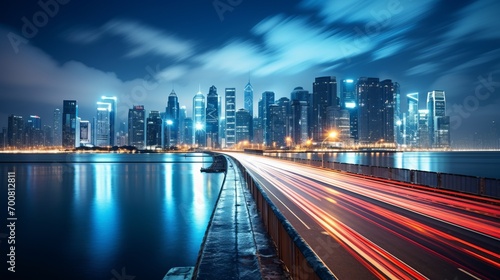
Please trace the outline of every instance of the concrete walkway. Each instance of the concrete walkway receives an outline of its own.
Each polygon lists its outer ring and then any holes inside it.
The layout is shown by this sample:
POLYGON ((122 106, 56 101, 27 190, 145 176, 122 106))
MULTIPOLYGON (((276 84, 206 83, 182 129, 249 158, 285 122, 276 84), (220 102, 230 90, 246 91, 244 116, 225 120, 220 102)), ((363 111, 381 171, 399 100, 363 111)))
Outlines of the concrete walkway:
POLYGON ((212 219, 209 225, 197 268, 193 279, 289 279, 288 274, 284 271, 282 263, 276 255, 276 251, 273 243, 265 231, 264 227, 255 207, 255 203, 247 188, 240 171, 230 158, 226 157, 228 161, 226 178, 212 219))

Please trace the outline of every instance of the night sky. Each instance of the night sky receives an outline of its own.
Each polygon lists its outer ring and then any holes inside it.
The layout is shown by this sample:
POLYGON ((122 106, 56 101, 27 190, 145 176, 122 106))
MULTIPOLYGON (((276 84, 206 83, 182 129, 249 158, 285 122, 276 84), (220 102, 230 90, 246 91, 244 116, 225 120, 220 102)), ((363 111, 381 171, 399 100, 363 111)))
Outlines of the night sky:
POLYGON ((428 91, 439 89, 446 91, 448 113, 452 122, 451 141, 456 141, 475 132, 486 135, 493 121, 500 121, 500 0, 470 1, 413 1, 409 0, 363 1, 304 0, 300 1, 209 0, 205 1, 101 1, 61 0, 21 1, 5 0, 0 5, 0 127, 7 127, 7 115, 16 114, 26 117, 32 113, 42 117, 42 124, 52 125, 52 113, 55 108, 62 108, 62 99, 78 99, 81 118, 91 120, 96 111, 96 101, 103 95, 118 96, 118 118, 125 122, 128 108, 135 104, 144 104, 147 111, 154 110, 164 111, 169 93, 175 88, 181 105, 187 106, 190 117, 193 97, 200 88, 205 95, 211 85, 217 86, 219 95, 224 95, 224 87, 235 87, 237 91, 237 108, 243 107, 243 89, 249 78, 253 86, 255 106, 263 91, 274 90, 277 98, 289 96, 294 87, 301 86, 310 91, 315 77, 331 75, 339 80, 364 76, 391 79, 400 83, 402 95, 419 91, 422 108, 428 91), (40 3, 49 3, 45 9, 40 3))

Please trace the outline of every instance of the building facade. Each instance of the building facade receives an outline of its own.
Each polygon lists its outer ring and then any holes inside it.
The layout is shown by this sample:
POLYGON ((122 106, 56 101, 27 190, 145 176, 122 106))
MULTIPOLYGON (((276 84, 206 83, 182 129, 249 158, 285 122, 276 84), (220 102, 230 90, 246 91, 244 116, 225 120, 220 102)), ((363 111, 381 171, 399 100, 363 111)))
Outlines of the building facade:
POLYGON ((216 87, 212 85, 209 90, 207 97, 206 116, 206 135, 207 147, 211 147, 211 148, 215 149, 220 147, 219 134, 219 106, 220 102, 216 87))
POLYGON ((67 149, 72 148, 78 147, 80 143, 79 134, 78 109, 77 100, 63 100, 62 127, 62 146, 67 149))
POLYGON ((322 141, 324 137, 328 134, 327 128, 329 127, 328 120, 328 108, 332 106, 338 106, 339 102, 337 94, 337 84, 336 77, 332 76, 327 76, 323 77, 317 77, 313 83, 312 104, 311 121, 310 126, 312 138, 317 141, 322 141))
POLYGON ((450 121, 449 116, 446 116, 446 103, 445 92, 442 90, 433 90, 435 91, 428 92, 427 101, 428 118, 429 132, 429 140, 431 147, 438 148, 449 148, 451 143, 450 142, 450 121))
POLYGON ((164 145, 162 145, 163 125, 163 121, 160 115, 160 111, 150 111, 148 118, 146 120, 146 147, 149 149, 155 149, 160 148, 164 145))
POLYGON ((226 147, 231 148, 236 144, 236 88, 225 88, 225 122, 226 132, 225 130, 226 136, 225 134, 226 147))
POLYGON ((116 144, 116 139, 117 135, 116 126, 117 104, 117 98, 114 96, 102 96, 101 98, 101 102, 110 104, 109 113, 109 145, 111 146, 115 146, 116 144))
POLYGON ((250 140, 250 129, 252 124, 252 119, 249 112, 246 109, 242 108, 236 112, 236 120, 235 127, 236 131, 235 138, 235 142, 238 144, 244 144, 245 142, 248 144, 250 140))
POLYGON ((204 147, 206 144, 205 133, 206 113, 205 98, 201 91, 197 91, 199 92, 194 96, 193 101, 193 123, 194 129, 193 133, 194 137, 194 141, 193 144, 199 146, 204 147))
POLYGON ((172 90, 168 97, 167 102, 165 113, 165 119, 163 124, 164 128, 164 144, 166 148, 177 146, 179 143, 179 116, 180 110, 179 105, 178 98, 174 90, 172 90))
POLYGON ((139 149, 145 149, 145 110, 143 105, 134 105, 133 108, 129 109, 128 118, 128 141, 130 146, 134 146, 139 149))

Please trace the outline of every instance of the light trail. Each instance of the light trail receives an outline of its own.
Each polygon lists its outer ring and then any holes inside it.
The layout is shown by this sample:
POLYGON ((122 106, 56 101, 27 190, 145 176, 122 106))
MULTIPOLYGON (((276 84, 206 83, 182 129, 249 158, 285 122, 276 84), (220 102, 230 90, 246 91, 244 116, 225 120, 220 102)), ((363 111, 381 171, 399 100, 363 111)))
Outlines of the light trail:
POLYGON ((308 217, 328 233, 348 252, 377 278, 406 279, 427 279, 426 274, 438 272, 423 270, 418 260, 408 256, 408 251, 390 244, 393 239, 396 244, 407 244, 416 248, 425 258, 434 259, 443 262, 473 278, 489 278, 500 273, 500 206, 495 205, 399 186, 389 181, 368 180, 358 176, 352 176, 268 158, 238 154, 230 154, 241 162, 254 176, 262 178, 261 185, 302 223, 306 225, 303 215, 308 217), (287 200, 303 212, 294 212, 286 205, 287 200), (484 245, 493 243, 493 247, 484 245))

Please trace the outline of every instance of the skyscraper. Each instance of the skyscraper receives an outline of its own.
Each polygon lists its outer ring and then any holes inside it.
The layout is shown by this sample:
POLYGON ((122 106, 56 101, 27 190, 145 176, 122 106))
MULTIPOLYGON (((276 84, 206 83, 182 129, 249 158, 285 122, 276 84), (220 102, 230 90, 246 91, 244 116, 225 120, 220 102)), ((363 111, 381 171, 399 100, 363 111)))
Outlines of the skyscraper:
POLYGON ((173 89, 168 98, 165 115, 164 125, 165 125, 164 131, 165 135, 164 139, 166 148, 168 148, 173 146, 177 146, 179 143, 179 106, 178 97, 173 89))
POLYGON ((407 109, 408 111, 405 118, 405 140, 406 144, 412 147, 417 145, 418 134, 419 114, 419 92, 414 92, 416 93, 411 93, 407 94, 407 109))
MULTIPOLYGON (((282 134, 284 139, 288 138, 286 137, 291 137, 291 131, 290 127, 291 119, 291 106, 290 99, 286 97, 281 97, 276 103, 280 108, 280 116, 282 124, 282 128, 279 128, 280 132, 280 134, 282 134)), ((292 139, 293 142, 296 139, 292 139)))
POLYGON ((191 145, 192 143, 192 138, 191 140, 186 142, 186 136, 185 138, 186 133, 185 128, 185 121, 187 117, 187 110, 186 106, 180 106, 179 113, 179 144, 185 145, 183 144, 191 145))
POLYGON ((425 110, 418 110, 417 117, 418 128, 417 135, 417 144, 419 148, 429 148, 430 146, 430 137, 429 132, 430 134, 428 122, 429 120, 428 114, 429 116, 429 112, 426 108, 425 110))
POLYGON ((193 132, 194 138, 194 144, 202 147, 206 145, 205 132, 206 115, 205 98, 200 89, 193 99, 193 118, 194 134, 193 132))
POLYGON ((110 146, 112 137, 111 134, 111 120, 112 104, 105 102, 97 102, 97 113, 95 123, 96 127, 95 128, 95 136, 96 142, 93 144, 96 146, 110 146))
POLYGON ((143 105, 134 105, 133 108, 129 109, 128 118, 128 140, 130 146, 134 146, 139 149, 145 149, 145 111, 143 105))
POLYGON ((269 138, 267 146, 274 148, 279 148, 286 145, 285 142, 286 136, 284 126, 285 128, 285 116, 283 115, 283 111, 282 107, 277 104, 270 104, 268 108, 269 111, 268 120, 269 118, 268 133, 269 138))
POLYGON ((241 143, 246 141, 250 141, 250 130, 252 119, 249 112, 245 109, 241 108, 236 113, 235 119, 236 121, 235 125, 236 129, 235 140, 236 143, 241 143))
MULTIPOLYGON (((249 80, 245 87, 244 88, 244 109, 248 111, 251 118, 253 119, 254 115, 253 110, 253 88, 249 80)), ((253 141, 253 120, 250 125, 249 137, 249 141, 253 141)))
POLYGON ((400 86, 398 82, 394 82, 393 85, 394 90, 393 91, 393 100, 394 114, 393 118, 394 118, 393 122, 394 126, 394 139, 397 144, 401 145, 404 143, 403 134, 404 136, 403 129, 403 119, 404 119, 403 115, 401 111, 401 101, 400 86))
POLYGON ((146 122, 146 145, 148 149, 152 149, 161 148, 162 146, 162 130, 163 122, 160 116, 160 112, 158 111, 150 111, 149 115, 146 122))
POLYGON ((385 80, 380 83, 378 78, 372 78, 360 77, 356 86, 358 99, 358 131, 359 143, 366 144, 389 143, 394 145, 394 85, 391 80, 385 80))
POLYGON ((58 108, 54 110, 53 117, 53 128, 52 126, 53 132, 53 145, 56 146, 60 146, 62 145, 61 126, 61 112, 58 108))
POLYGON ((382 101, 383 103, 381 108, 382 112, 382 123, 381 128, 383 132, 382 140, 383 138, 385 143, 396 143, 395 138, 396 133, 395 132, 395 102, 394 97, 396 96, 395 92, 399 90, 399 83, 393 83, 389 78, 380 82, 380 86, 382 101))
POLYGON ((41 118, 39 116, 35 115, 30 115, 28 119, 27 120, 25 131, 26 138, 25 141, 25 145, 29 147, 36 147, 43 146, 44 144, 44 138, 45 138, 43 134, 41 118))
POLYGON ((309 107, 309 92, 301 87, 296 87, 291 93, 291 115, 290 130, 290 134, 294 142, 298 144, 304 144, 309 140, 308 131, 309 107))
POLYGON ((428 119, 430 142, 430 146, 438 148, 450 148, 450 123, 449 116, 446 116, 446 105, 445 92, 442 90, 435 90, 428 93, 427 99, 428 119))
POLYGON ((225 88, 225 110, 226 132, 226 147, 231 147, 235 145, 236 141, 236 103, 236 92, 235 88, 225 88))
POLYGON ((24 134, 24 121, 22 117, 23 116, 11 115, 8 117, 7 140, 8 146, 12 148, 21 148, 24 146, 24 142, 23 138, 24 134))
POLYGON ((270 126, 271 122, 270 115, 270 108, 269 110, 270 105, 274 104, 275 102, 275 93, 271 91, 266 91, 262 93, 262 97, 260 101, 259 102, 259 114, 262 112, 262 117, 259 115, 259 118, 261 118, 263 131, 264 145, 266 146, 270 146, 272 145, 271 134, 271 130, 270 126))
POLYGON ((110 105, 109 116, 109 145, 111 146, 115 146, 115 140, 117 136, 116 131, 116 124, 117 104, 117 98, 114 96, 102 96, 101 98, 102 102, 111 104, 110 105))
POLYGON ((354 142, 358 142, 358 103, 356 91, 356 84, 353 79, 345 79, 342 81, 341 98, 341 108, 347 110, 349 114, 349 123, 350 137, 354 142))
POLYGON ((219 103, 220 105, 219 97, 217 93, 217 88, 212 85, 209 90, 207 97, 206 118, 206 132, 207 146, 213 148, 219 148, 219 103))
POLYGON ((247 110, 251 117, 253 118, 253 88, 249 80, 248 82, 244 88, 244 109, 247 110))
POLYGON ((78 109, 77 100, 64 100, 63 103, 62 128, 62 144, 64 148, 73 148, 79 146, 80 143, 79 134, 78 109))
POLYGON ((311 120, 312 132, 312 137, 317 141, 322 141, 327 133, 328 123, 327 113, 328 107, 333 106, 338 106, 339 102, 337 94, 337 86, 336 77, 330 76, 323 77, 319 77, 315 78, 315 82, 313 83, 312 112, 311 120))
POLYGON ((82 146, 88 145, 92 143, 92 128, 90 122, 87 120, 80 120, 80 145, 84 145, 82 146))

